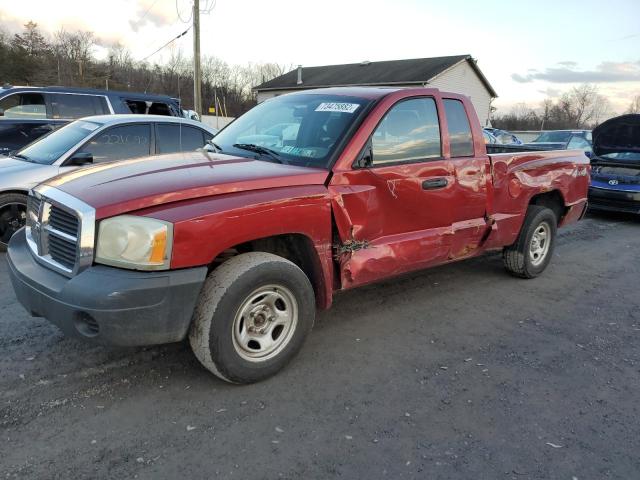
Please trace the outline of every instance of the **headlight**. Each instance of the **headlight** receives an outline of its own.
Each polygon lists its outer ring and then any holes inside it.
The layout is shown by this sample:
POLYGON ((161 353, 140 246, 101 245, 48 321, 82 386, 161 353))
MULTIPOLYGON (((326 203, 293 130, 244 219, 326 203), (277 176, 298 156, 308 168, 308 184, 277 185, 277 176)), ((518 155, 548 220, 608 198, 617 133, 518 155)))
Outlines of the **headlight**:
POLYGON ((99 225, 96 259, 96 263, 137 270, 164 270, 169 268, 171 256, 173 237, 173 224, 164 221, 143 217, 124 215, 102 220, 99 225))

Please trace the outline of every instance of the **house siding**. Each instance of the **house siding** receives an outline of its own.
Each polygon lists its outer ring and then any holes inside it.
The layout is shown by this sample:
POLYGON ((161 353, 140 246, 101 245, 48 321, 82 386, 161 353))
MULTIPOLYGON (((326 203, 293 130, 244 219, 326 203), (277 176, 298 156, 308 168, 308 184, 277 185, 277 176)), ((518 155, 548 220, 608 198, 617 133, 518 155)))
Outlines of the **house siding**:
POLYGON ((479 77, 470 65, 465 61, 444 72, 428 83, 428 86, 439 88, 440 90, 462 94, 469 96, 477 112, 481 125, 485 126, 489 117, 489 111, 491 99, 491 95, 479 77))

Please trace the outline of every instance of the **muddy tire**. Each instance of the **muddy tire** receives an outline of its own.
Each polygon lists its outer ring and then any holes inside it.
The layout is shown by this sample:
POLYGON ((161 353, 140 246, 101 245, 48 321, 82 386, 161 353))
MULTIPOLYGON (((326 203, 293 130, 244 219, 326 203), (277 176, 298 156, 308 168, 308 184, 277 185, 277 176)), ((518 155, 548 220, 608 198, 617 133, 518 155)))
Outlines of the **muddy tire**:
POLYGON ((11 237, 14 233, 25 225, 26 219, 27 195, 16 193, 9 194, 0 194, 0 252, 5 252, 11 237))
POLYGON ((515 243, 503 249, 503 260, 506 270, 515 276, 526 279, 537 277, 546 269, 553 255, 557 229, 557 219, 553 211, 543 206, 531 205, 528 209, 523 226, 515 243))
POLYGON ((195 312, 189 336, 191 347, 198 360, 210 371, 223 380, 233 383, 253 383, 270 377, 286 366, 298 352, 312 328, 315 317, 315 299, 312 285, 303 271, 293 263, 276 255, 260 252, 252 252, 233 257, 211 272, 205 282, 195 312))

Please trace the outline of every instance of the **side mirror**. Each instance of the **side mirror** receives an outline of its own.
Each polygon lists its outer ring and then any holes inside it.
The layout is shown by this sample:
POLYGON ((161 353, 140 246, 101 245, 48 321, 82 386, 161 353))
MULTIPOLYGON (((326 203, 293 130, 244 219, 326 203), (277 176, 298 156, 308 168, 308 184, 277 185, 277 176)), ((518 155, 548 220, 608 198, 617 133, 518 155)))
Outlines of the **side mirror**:
POLYGON ((4 109, 0 108, 0 116, 4 116, 5 112, 4 113, 4 109))
POLYGON ((88 152, 77 152, 70 157, 65 163, 68 166, 81 166, 93 163, 93 155, 88 152))
POLYGON ((373 164, 373 156, 372 145, 369 143, 363 150, 354 165, 359 168, 370 168, 373 164))

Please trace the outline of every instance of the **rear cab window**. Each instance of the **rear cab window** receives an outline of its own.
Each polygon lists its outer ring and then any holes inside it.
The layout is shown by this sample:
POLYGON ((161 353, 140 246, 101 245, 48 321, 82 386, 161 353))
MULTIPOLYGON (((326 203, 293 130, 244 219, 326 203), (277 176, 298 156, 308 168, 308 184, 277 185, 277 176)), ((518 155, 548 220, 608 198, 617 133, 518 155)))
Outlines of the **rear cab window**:
POLYGON ((75 119, 88 116, 106 114, 110 113, 108 107, 105 97, 96 95, 74 94, 55 93, 50 95, 52 112, 53 118, 68 119, 75 119))
POLYGON ((441 144, 440 129, 436 105, 433 98, 424 97, 405 100, 398 103, 389 110, 372 135, 371 140, 373 165, 379 165, 403 162, 414 162, 432 158, 441 158, 441 144))
POLYGON ((443 101, 448 128, 450 143, 450 157, 466 157, 474 155, 474 145, 469 120, 463 104, 460 100, 452 99, 443 99, 443 101))

